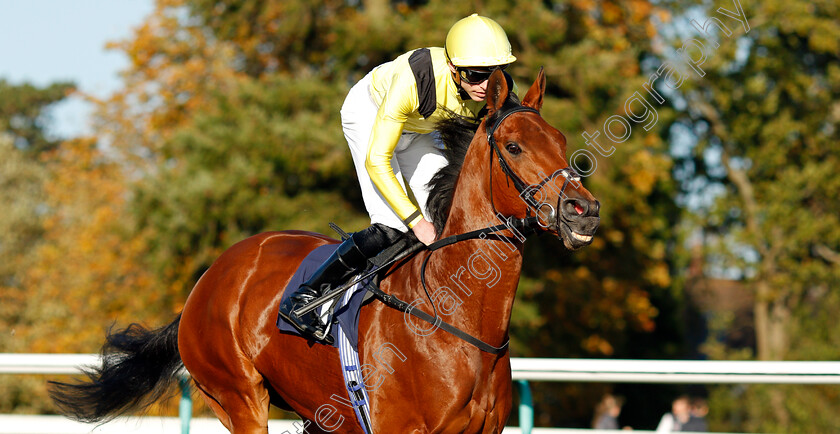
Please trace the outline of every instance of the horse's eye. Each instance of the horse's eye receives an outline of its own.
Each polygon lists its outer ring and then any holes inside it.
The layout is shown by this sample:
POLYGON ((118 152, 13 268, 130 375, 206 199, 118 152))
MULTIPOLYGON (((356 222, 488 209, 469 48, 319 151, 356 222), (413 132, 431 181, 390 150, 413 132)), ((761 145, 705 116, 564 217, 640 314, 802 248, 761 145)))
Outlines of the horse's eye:
POLYGON ((513 155, 517 155, 521 153, 522 151, 520 147, 515 143, 508 143, 506 146, 506 150, 513 155))

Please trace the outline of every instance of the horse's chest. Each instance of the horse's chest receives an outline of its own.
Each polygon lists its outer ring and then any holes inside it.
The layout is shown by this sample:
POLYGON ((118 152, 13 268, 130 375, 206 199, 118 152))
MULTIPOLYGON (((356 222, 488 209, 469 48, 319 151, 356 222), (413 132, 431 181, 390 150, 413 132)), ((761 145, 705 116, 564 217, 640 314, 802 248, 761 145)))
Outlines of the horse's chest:
MULTIPOLYGON (((488 378, 480 382, 458 380, 452 377, 446 379, 436 378, 431 375, 435 371, 428 371, 411 380, 395 376, 394 384, 399 383, 401 387, 390 388, 383 382, 383 390, 376 391, 371 395, 375 426, 388 427, 388 432, 443 433, 493 433, 500 432, 509 414, 511 401, 510 387, 504 388, 503 382, 488 378)), ((476 378, 474 373, 459 378, 476 378)))

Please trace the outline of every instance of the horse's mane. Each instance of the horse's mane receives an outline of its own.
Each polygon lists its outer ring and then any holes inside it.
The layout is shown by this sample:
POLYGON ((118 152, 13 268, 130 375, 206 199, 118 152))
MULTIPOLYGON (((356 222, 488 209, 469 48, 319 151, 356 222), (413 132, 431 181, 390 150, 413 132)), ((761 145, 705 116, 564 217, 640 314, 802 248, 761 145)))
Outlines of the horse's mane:
POLYGON ((451 206, 455 188, 467 151, 480 122, 475 118, 458 115, 450 110, 446 110, 447 116, 436 123, 436 129, 445 147, 443 153, 448 162, 446 166, 442 167, 432 178, 429 183, 429 195, 426 206, 427 211, 433 222, 437 233, 441 233, 446 222, 451 206))
MULTIPOLYGON (((448 163, 435 174, 428 184, 429 190, 429 195, 426 206, 428 214, 432 219, 437 233, 442 233, 451 208, 455 187, 469 146, 476 133, 481 119, 460 115, 440 106, 439 109, 444 110, 446 114, 435 126, 445 147, 443 153, 448 163)), ((519 104, 519 98, 511 91, 504 104, 519 104)))

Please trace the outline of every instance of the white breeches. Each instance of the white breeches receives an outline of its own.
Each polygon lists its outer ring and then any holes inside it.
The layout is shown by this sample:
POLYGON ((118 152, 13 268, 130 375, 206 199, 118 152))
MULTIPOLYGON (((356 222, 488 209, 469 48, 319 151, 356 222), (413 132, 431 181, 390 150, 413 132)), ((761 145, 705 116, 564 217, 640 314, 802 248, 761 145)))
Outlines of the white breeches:
MULTIPOLYGON (((371 224, 380 223, 405 232, 408 228, 393 210, 369 177, 365 165, 371 132, 378 108, 369 93, 370 73, 352 87, 345 100, 340 112, 344 134, 349 146, 359 181, 365 206, 371 218, 371 224)), ((422 134, 404 131, 398 143, 391 161, 391 166, 404 191, 406 181, 424 217, 431 221, 426 209, 429 192, 427 184, 438 170, 448 163, 440 150, 443 146, 436 133, 422 134)))

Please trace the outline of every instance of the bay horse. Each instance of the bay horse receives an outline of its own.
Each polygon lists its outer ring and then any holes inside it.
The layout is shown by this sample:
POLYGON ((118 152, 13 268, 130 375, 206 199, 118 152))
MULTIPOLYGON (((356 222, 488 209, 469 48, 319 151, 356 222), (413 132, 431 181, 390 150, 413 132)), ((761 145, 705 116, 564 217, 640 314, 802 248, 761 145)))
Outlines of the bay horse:
MULTIPOLYGON (((186 367, 197 389, 224 426, 233 433, 266 433, 270 404, 295 412, 303 419, 297 432, 363 432, 351 407, 338 404, 335 396, 347 396, 336 348, 278 331, 275 324, 282 291, 305 256, 317 247, 337 240, 303 230, 262 233, 241 241, 225 251, 201 277, 189 295, 181 314, 170 324, 152 331, 135 324, 107 336, 101 366, 88 368, 86 382, 51 384, 51 394, 61 412, 76 420, 102 422, 130 411, 143 409, 162 396, 176 380, 181 366, 186 367)), ((372 427, 376 432, 457 433, 501 433, 511 410, 512 390, 510 355, 507 345, 510 316, 521 269, 524 239, 510 227, 497 233, 460 241, 434 251, 423 251, 408 259, 380 282, 381 290, 405 300, 420 301, 413 305, 499 349, 491 353, 376 300, 365 305, 359 321, 359 354, 369 395, 372 427)), ((487 115, 461 145, 448 143, 451 161, 433 180, 431 207, 440 239, 467 233, 509 218, 536 220, 540 230, 555 235, 572 251, 589 244, 599 223, 599 203, 581 184, 566 160, 566 138, 539 115, 545 90, 545 77, 542 69, 520 104, 499 70, 490 77, 486 95, 487 115)))

